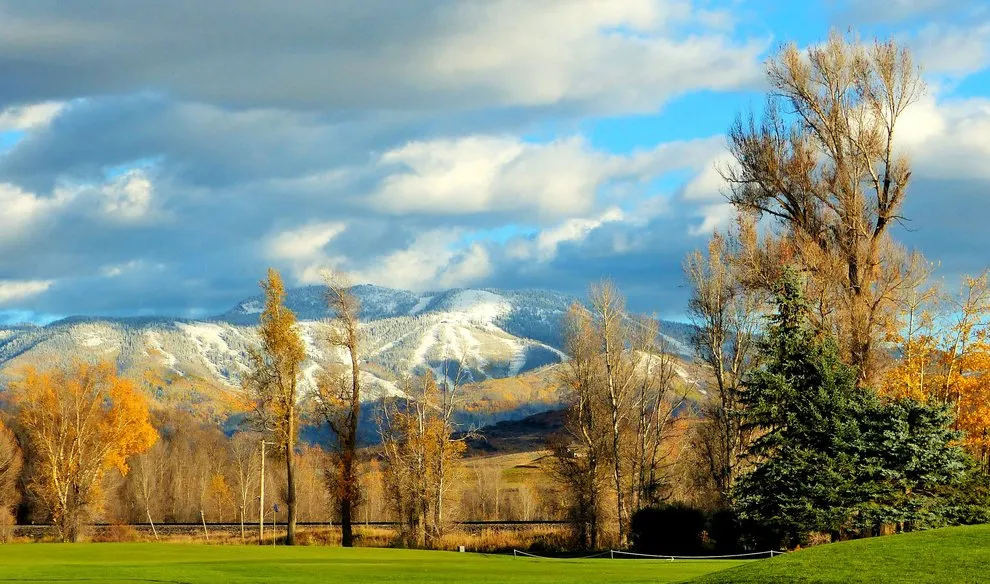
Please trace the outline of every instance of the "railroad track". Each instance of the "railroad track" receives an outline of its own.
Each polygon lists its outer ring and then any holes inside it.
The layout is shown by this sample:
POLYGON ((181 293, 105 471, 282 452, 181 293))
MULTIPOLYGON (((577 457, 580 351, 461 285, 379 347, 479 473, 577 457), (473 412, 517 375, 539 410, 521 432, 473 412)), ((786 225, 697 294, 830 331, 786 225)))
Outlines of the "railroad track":
MULTIPOLYGON (((88 532, 95 537, 117 529, 131 529, 139 533, 150 535, 155 531, 161 536, 203 535, 204 523, 188 523, 155 523, 153 529, 151 523, 117 524, 100 523, 89 525, 88 532)), ((566 521, 550 520, 536 521, 471 521, 453 522, 453 526, 469 533, 477 533, 487 529, 518 530, 539 526, 556 526, 567 525, 566 521)), ((18 537, 29 537, 33 539, 40 539, 55 536, 55 526, 50 524, 32 524, 30 525, 18 525, 13 528, 14 535, 18 537)), ((207 523, 205 525, 207 532, 239 535, 243 526, 239 523, 207 523)), ((296 527, 309 528, 339 529, 339 524, 319 522, 298 522, 296 527)), ((398 526, 398 522, 386 521, 355 523, 355 527, 369 527, 394 528, 398 526)), ((243 528, 250 535, 255 533, 258 526, 257 522, 245 522, 243 528)), ((284 523, 277 523, 278 530, 284 529, 284 523)), ((271 523, 266 523, 265 530, 271 530, 271 523)))

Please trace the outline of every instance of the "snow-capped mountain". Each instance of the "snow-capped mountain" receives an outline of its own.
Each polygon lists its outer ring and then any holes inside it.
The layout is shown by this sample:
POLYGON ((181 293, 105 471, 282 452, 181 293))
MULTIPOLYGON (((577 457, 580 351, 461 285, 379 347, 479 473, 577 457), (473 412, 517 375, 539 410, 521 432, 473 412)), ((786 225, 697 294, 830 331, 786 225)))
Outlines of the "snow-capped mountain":
MULTIPOLYGON (((429 369, 465 383, 510 377, 564 360, 560 321, 574 297, 546 290, 452 290, 423 294, 362 284, 351 289, 361 302, 363 342, 362 367, 368 400, 399 391, 398 383, 404 375, 429 369)), ((217 393, 236 396, 248 367, 250 347, 256 342, 255 330, 263 305, 260 295, 238 302, 231 310, 204 321, 159 318, 105 319, 73 317, 42 327, 0 327, 0 379, 22 365, 41 365, 78 359, 113 359, 122 372, 144 382, 163 399, 181 395, 183 400, 214 399, 217 393)), ((288 290, 286 303, 297 315, 309 358, 305 366, 305 383, 311 386, 320 368, 328 362, 344 362, 344 353, 325 344, 327 313, 324 287, 314 286, 288 290)), ((669 322, 664 328, 674 347, 686 353, 688 326, 669 322)))

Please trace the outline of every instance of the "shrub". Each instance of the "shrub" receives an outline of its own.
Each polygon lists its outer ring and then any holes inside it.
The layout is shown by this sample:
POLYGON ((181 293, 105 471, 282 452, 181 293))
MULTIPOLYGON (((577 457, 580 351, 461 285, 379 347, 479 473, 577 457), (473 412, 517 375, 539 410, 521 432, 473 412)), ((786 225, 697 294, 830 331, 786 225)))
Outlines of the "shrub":
POLYGON ((734 554, 742 551, 742 539, 744 535, 741 523, 735 513, 729 509, 720 509, 709 514, 707 524, 707 531, 712 547, 712 551, 716 554, 734 554))
POLYGON ((675 503, 658 507, 642 509, 633 515, 630 525, 634 549, 641 553, 672 555, 699 555, 703 550, 702 538, 706 525, 705 514, 700 510, 685 504, 675 503))

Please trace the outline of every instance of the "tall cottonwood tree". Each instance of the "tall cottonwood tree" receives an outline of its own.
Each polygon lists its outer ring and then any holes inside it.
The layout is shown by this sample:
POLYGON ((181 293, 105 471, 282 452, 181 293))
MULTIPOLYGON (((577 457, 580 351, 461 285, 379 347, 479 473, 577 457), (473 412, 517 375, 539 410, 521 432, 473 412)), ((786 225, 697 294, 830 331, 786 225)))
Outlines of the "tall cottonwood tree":
POLYGON ((896 149, 896 127, 906 110, 925 90, 908 51, 891 41, 867 45, 832 33, 826 43, 812 46, 803 53, 791 43, 770 59, 766 74, 772 90, 763 116, 738 121, 729 131, 729 148, 735 162, 722 171, 730 187, 729 200, 739 209, 772 218, 783 230, 781 235, 796 252, 802 267, 812 274, 808 299, 823 299, 819 328, 837 335, 845 359, 858 370, 860 383, 874 381, 883 353, 879 342, 893 325, 899 297, 910 288, 910 259, 890 238, 890 228, 900 217, 911 173, 909 161, 896 149))
POLYGON ((350 548, 353 544, 353 514, 360 501, 360 486, 358 478, 357 443, 361 404, 360 353, 360 301, 350 290, 343 278, 328 276, 326 280, 328 306, 333 316, 329 324, 329 346, 345 350, 349 362, 346 368, 329 367, 321 377, 317 385, 317 398, 321 413, 336 437, 339 456, 339 467, 334 477, 342 531, 342 545, 350 548))
POLYGON ((129 471, 127 458, 150 449, 159 436, 150 423, 147 403, 130 381, 117 376, 114 366, 106 362, 94 364, 78 362, 67 369, 38 370, 30 367, 10 386, 18 409, 19 423, 27 438, 33 471, 29 486, 53 519, 62 540, 77 542, 85 524, 102 506, 101 483, 107 471, 114 467, 124 475, 129 471))
POLYGON ((260 283, 265 295, 265 306, 260 318, 259 333, 261 344, 250 352, 252 370, 246 378, 246 387, 255 396, 257 413, 265 431, 270 433, 281 448, 285 457, 287 487, 286 504, 288 515, 286 544, 294 546, 297 516, 297 504, 295 478, 295 448, 298 437, 299 413, 298 409, 301 366, 306 356, 304 343, 297 329, 295 314, 285 306, 285 288, 279 271, 269 268, 267 278, 260 283))
POLYGON ((745 376, 758 363, 757 337, 764 308, 764 293, 746 286, 739 278, 740 247, 738 234, 715 233, 709 243, 706 255, 696 250, 687 256, 684 271, 692 291, 688 306, 688 317, 697 329, 692 342, 699 359, 710 368, 712 382, 706 385, 705 395, 699 403, 700 415, 694 434, 695 452, 704 467, 702 474, 715 493, 715 506, 724 508, 729 505, 731 488, 745 465, 744 457, 749 438, 738 415, 741 384, 745 376))

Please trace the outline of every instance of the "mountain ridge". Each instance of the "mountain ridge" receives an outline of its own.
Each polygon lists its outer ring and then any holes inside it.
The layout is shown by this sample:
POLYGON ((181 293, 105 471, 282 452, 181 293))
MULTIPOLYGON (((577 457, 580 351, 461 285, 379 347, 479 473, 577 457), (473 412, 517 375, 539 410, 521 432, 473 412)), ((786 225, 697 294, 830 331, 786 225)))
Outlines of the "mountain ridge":
MULTIPOLYGON (((512 377, 565 361, 561 321, 568 308, 577 298, 557 291, 536 289, 516 290, 459 288, 419 294, 408 291, 361 284, 351 288, 362 304, 362 332, 364 339, 361 366, 368 401, 399 394, 403 377, 431 369, 439 376, 457 374, 459 383, 473 383, 512 377)), ((256 341, 255 330, 263 304, 261 295, 247 296, 226 311, 204 319, 172 318, 162 316, 105 318, 86 316, 67 317, 44 326, 22 327, 0 326, 0 386, 22 365, 64 363, 76 358, 113 360, 122 373, 140 382, 157 400, 220 410, 226 402, 238 399, 243 375, 249 367, 249 349, 256 341)), ((297 314, 308 357, 304 365, 304 386, 312 387, 321 368, 329 362, 345 362, 343 351, 327 346, 325 288, 319 285, 288 289, 285 304, 297 314)), ((661 325, 675 352, 688 356, 690 326, 666 321, 661 325)))

